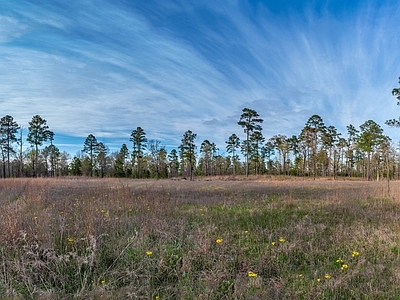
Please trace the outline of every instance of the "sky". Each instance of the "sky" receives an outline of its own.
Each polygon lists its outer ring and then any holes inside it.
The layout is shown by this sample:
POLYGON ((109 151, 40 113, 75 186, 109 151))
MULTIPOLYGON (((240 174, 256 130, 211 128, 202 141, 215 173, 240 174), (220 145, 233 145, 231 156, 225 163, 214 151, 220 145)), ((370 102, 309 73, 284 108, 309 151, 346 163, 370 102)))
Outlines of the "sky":
POLYGON ((196 143, 198 147, 206 139, 216 144, 221 154, 225 152, 225 142, 233 132, 245 139, 243 130, 237 123, 244 107, 256 110, 263 120, 263 134, 266 139, 278 134, 298 135, 309 118, 315 114, 321 116, 326 125, 333 125, 346 137, 346 126, 352 124, 357 127, 369 119, 376 121, 395 142, 400 141, 400 129, 390 128, 384 124, 386 120, 400 117, 400 109, 391 93, 393 88, 399 87, 400 65, 400 7, 397 0, 324 1, 288 0, 235 0, 213 1, 183 0, 56 0, 48 1, 0 0, 0 116, 11 115, 27 132, 28 123, 34 115, 40 115, 55 134, 54 144, 61 150, 74 154, 83 149, 85 138, 91 133, 115 152, 125 143, 131 150, 130 133, 139 126, 143 128, 148 139, 158 140, 169 149, 178 147, 185 131, 190 130, 197 134, 196 143))

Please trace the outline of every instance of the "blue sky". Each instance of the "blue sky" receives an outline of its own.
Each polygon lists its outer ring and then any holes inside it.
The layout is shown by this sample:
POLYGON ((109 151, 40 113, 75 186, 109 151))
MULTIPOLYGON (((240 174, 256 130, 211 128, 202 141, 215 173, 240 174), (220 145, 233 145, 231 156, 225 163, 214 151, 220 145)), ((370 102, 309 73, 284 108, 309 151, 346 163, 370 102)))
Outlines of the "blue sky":
POLYGON ((311 115, 319 114, 327 125, 334 125, 345 135, 347 125, 352 124, 357 127, 370 118, 375 120, 394 141, 400 140, 400 130, 387 128, 384 120, 399 117, 400 109, 390 91, 397 86, 400 73, 400 7, 396 0, 364 1, 272 1, 228 0, 224 1, 152 0, 8 1, 0 0, 0 93, 1 115, 11 114, 17 122, 26 128, 33 115, 40 114, 55 133, 55 144, 61 149, 74 154, 83 147, 83 143, 88 134, 93 134, 115 151, 125 142, 130 148, 129 135, 136 127, 141 126, 149 139, 155 139, 170 148, 178 146, 184 132, 189 129, 196 133, 198 146, 205 138, 216 143, 222 154, 225 150, 225 141, 233 132, 244 138, 243 131, 237 124, 243 108, 248 107, 256 110, 264 120, 263 133, 267 139, 276 134, 297 135, 311 115))

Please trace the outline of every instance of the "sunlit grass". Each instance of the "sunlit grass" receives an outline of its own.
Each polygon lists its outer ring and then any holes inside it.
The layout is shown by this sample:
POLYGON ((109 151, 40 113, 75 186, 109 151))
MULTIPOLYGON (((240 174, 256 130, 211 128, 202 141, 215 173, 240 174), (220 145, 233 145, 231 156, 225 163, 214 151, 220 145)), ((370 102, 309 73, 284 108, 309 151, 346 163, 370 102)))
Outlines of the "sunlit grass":
POLYGON ((41 298, 164 299, 394 299, 400 297, 400 222, 399 183, 392 183, 391 195, 387 194, 384 184, 373 182, 293 181, 263 180, 257 177, 257 181, 199 181, 195 182, 69 179, 13 179, 1 181, 0 244, 0 298, 41 298))

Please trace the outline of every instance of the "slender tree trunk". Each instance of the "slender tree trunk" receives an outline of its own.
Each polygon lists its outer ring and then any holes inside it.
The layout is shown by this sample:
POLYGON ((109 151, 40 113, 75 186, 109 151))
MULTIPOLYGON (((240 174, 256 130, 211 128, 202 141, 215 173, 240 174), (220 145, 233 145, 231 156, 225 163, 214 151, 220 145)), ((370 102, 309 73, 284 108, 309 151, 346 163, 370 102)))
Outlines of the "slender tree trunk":
POLYGON ((10 142, 8 139, 8 146, 7 153, 7 157, 8 173, 8 177, 11 177, 10 161, 10 142))
POLYGON ((386 157, 387 173, 387 191, 389 197, 390 195, 390 170, 389 159, 389 155, 388 153, 386 157))
POLYGON ((94 176, 93 175, 93 145, 91 145, 90 148, 90 158, 91 162, 90 169, 90 177, 94 176))
POLYGON ((36 148, 35 155, 35 162, 34 173, 34 177, 38 177, 37 171, 38 161, 38 146, 36 143, 35 147, 36 145, 35 150, 36 148))
POLYGON ((233 176, 235 176, 235 163, 234 156, 235 158, 235 153, 233 150, 232 155, 232 160, 233 172, 233 176))
POLYGON ((22 135, 23 137, 22 133, 22 129, 20 132, 20 163, 19 161, 20 165, 20 175, 22 178, 23 174, 23 148, 22 141, 23 143, 22 135))
POLYGON ((137 166, 138 172, 138 179, 142 178, 141 177, 141 173, 140 158, 140 153, 138 156, 138 168, 137 166))
POLYGON ((5 155, 3 155, 3 159, 2 163, 3 167, 2 170, 3 168, 3 178, 6 178, 6 162, 5 155))
POLYGON ((246 131, 246 177, 248 177, 249 173, 249 158, 248 160, 249 156, 249 132, 247 128, 246 131))

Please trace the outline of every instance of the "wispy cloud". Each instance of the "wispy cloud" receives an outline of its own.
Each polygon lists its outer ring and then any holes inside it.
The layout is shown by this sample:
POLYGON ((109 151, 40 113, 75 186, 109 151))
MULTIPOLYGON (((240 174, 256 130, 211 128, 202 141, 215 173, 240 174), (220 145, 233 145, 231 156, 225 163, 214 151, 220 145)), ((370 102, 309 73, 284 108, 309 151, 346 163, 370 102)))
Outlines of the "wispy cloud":
POLYGON ((399 46, 396 29, 400 14, 397 2, 388 0, 377 5, 372 2, 361 2, 351 7, 338 3, 317 7, 308 4, 291 7, 272 6, 232 0, 223 5, 212 2, 199 4, 189 1, 151 1, 138 4, 121 1, 86 1, 80 4, 61 1, 38 4, 32 1, 9 4, 0 15, 0 102, 4 112, 12 115, 20 122, 26 124, 34 114, 41 114, 56 133, 83 138, 92 133, 114 144, 124 140, 128 145, 130 132, 138 126, 143 127, 150 139, 158 139, 169 145, 178 145, 184 131, 190 129, 198 134, 199 144, 204 138, 216 142, 221 149, 225 147, 225 141, 232 132, 242 132, 236 123, 243 107, 255 108, 264 120, 264 133, 267 138, 275 134, 298 134, 301 128, 312 114, 320 114, 328 124, 335 125, 342 131, 351 123, 357 126, 371 118, 382 124, 387 119, 396 117, 395 102, 390 95, 391 89, 396 86, 400 68, 397 50, 399 46))

